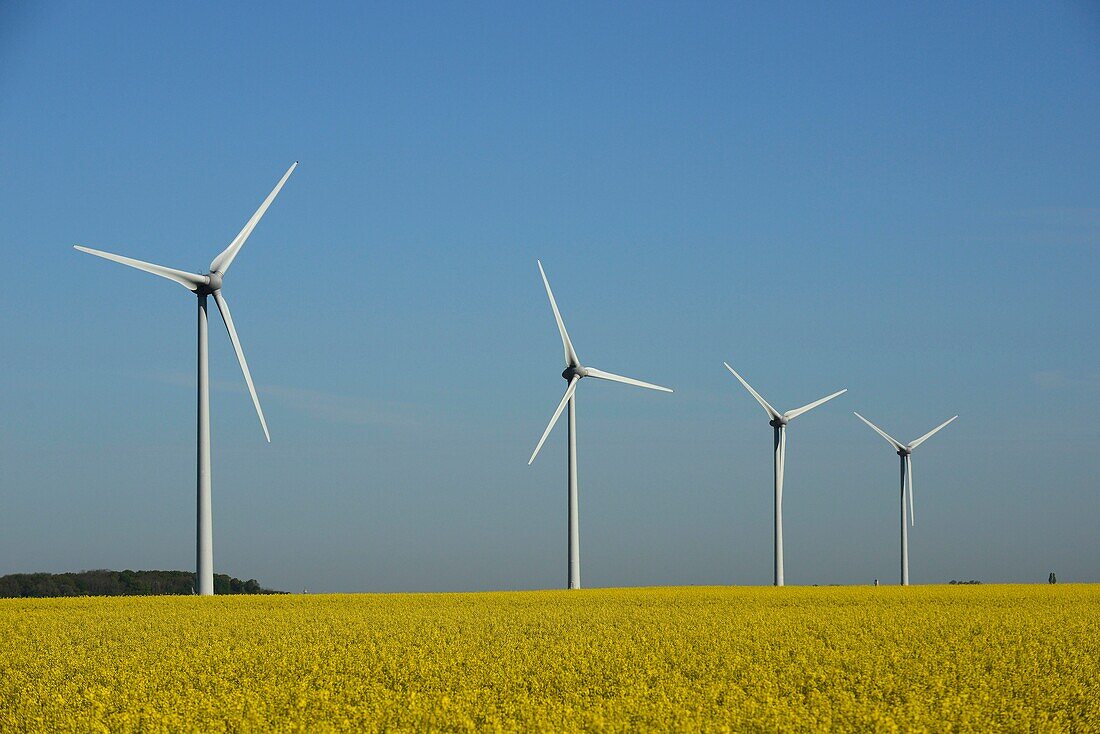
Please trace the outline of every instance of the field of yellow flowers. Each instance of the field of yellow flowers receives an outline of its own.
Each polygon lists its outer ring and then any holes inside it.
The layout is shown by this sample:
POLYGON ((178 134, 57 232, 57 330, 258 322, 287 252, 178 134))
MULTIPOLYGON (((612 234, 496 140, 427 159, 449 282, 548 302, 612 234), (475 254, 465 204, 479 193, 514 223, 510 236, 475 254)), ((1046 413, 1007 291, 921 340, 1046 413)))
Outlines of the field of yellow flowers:
POLYGON ((680 588, 449 594, 100 598, 0 601, 0 731, 177 730, 617 730, 815 730, 1100 731, 1100 585, 795 588, 680 588))

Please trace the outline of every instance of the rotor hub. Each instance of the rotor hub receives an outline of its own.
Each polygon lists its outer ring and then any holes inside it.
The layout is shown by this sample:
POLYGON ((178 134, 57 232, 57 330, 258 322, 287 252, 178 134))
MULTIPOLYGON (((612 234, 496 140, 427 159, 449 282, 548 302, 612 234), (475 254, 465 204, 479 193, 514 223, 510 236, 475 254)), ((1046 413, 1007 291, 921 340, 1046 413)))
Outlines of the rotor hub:
POLYGON ((567 367, 562 373, 562 376, 565 380, 570 381, 575 377, 582 378, 588 375, 587 369, 579 365, 567 367))
POLYGON ((198 286, 194 291, 198 295, 211 295, 222 288, 222 274, 216 271, 212 271, 206 275, 207 282, 198 286))
POLYGON ((788 424, 788 420, 784 417, 780 416, 769 421, 770 425, 777 428, 785 426, 788 424))

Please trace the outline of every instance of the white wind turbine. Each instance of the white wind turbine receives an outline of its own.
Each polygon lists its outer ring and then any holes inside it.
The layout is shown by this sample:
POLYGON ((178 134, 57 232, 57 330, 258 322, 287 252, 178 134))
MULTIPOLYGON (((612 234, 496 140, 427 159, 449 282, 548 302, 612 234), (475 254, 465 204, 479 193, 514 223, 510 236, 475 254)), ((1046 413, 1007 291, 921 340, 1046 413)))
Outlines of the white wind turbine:
POLYGON ((843 389, 799 408, 780 414, 737 373, 727 362, 725 366, 765 410, 770 419, 769 423, 773 428, 774 482, 774 586, 784 586, 783 540, 782 531, 782 495, 785 463, 786 427, 791 420, 848 391, 843 389))
POLYGON ((912 464, 911 457, 912 451, 936 433, 958 418, 958 414, 946 421, 924 435, 908 444, 900 443, 861 415, 856 411, 856 416, 891 444, 900 458, 901 550, 901 585, 909 585, 908 552, 908 542, 906 516, 906 497, 908 493, 909 521, 913 525, 912 464))
POLYGON ((197 515, 197 586, 199 595, 212 595, 214 591, 212 548, 211 486, 207 297, 213 297, 229 335, 266 439, 270 442, 269 432, 227 302, 222 294, 223 279, 236 256, 297 165, 297 160, 288 170, 229 246, 212 261, 207 275, 195 274, 76 245, 75 249, 175 281, 194 293, 198 300, 198 348, 197 515))
POLYGON ((541 263, 537 262, 563 344, 566 368, 561 375, 569 383, 564 395, 537 444, 529 460, 529 466, 533 461, 568 403, 568 589, 580 589, 578 486, 576 440, 576 391, 579 381, 585 377, 593 377, 666 392, 673 392, 668 388, 625 377, 582 365, 573 347, 541 263))

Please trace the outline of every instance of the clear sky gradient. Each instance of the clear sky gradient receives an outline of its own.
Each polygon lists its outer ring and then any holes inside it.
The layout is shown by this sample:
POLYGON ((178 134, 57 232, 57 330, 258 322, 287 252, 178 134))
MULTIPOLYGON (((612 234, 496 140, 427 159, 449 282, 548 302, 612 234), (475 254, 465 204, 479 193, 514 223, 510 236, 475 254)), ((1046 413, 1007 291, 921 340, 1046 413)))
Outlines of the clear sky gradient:
POLYGON ((721 366, 726 359, 779 409, 790 409, 845 386, 850 392, 793 423, 789 432, 784 516, 788 584, 897 582, 899 554, 897 456, 851 414, 854 409, 908 441, 957 413, 962 417, 914 454, 916 522, 909 539, 912 581, 1045 581, 1100 581, 1100 338, 1100 13, 1094 3, 548 4, 0 3, 0 247, 5 267, 0 346, 0 572, 195 567, 195 299, 175 284, 73 251, 74 242, 188 270, 205 271, 294 159, 302 162, 236 261, 225 287, 273 434, 266 445, 222 325, 212 317, 214 568, 290 591, 458 590, 562 587, 567 573, 564 421, 531 468, 525 462, 564 388, 559 340, 534 261, 542 258, 580 357, 593 366, 674 387, 672 396, 591 380, 579 389, 582 582, 587 586, 771 583, 771 431, 764 413, 721 366))

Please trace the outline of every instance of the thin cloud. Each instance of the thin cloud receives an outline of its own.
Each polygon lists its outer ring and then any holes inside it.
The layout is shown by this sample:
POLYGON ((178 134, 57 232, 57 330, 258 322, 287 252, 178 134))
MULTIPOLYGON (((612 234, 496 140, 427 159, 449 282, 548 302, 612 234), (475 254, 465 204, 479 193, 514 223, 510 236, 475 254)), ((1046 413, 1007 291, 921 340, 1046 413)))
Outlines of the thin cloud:
MULTIPOLYGON (((397 428, 411 428, 420 425, 420 419, 414 415, 412 407, 395 404, 386 404, 357 397, 320 390, 273 384, 256 385, 262 404, 272 401, 325 422, 349 425, 381 425, 397 428)), ((160 383, 195 390, 196 380, 193 374, 181 372, 167 372, 154 375, 153 379, 160 383)), ((245 387, 232 380, 211 380, 211 391, 223 393, 245 394, 245 387)))
POLYGON ((1083 389, 1093 391, 1100 391, 1100 374, 1071 375, 1061 370, 1047 370, 1037 372, 1032 376, 1036 385, 1042 390, 1083 389))
POLYGON ((292 408, 329 422, 356 425, 382 425, 407 428, 416 426, 421 422, 410 414, 411 409, 398 405, 386 405, 363 399, 318 390, 275 385, 264 385, 261 394, 271 396, 292 408))
POLYGON ((1015 231, 1021 240, 1068 246, 1093 245, 1100 241, 1100 208, 1086 207, 1057 207, 1051 206, 1018 210, 1015 214, 1016 220, 1015 231))

